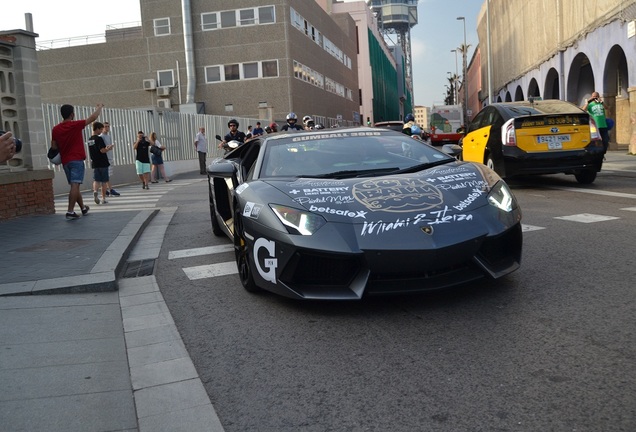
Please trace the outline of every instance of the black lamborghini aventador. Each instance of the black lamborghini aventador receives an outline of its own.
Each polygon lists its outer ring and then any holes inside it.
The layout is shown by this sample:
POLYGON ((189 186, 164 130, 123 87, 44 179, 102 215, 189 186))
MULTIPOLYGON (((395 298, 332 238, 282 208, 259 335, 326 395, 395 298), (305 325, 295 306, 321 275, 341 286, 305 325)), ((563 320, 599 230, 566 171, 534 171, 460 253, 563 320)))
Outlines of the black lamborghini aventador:
POLYGON ((511 190, 497 174, 484 165, 458 161, 456 157, 461 150, 458 146, 446 146, 442 151, 404 134, 384 129, 359 127, 264 135, 246 142, 208 166, 210 214, 214 234, 228 236, 233 243, 241 284, 250 292, 266 290, 296 299, 358 299, 369 294, 393 294, 441 289, 483 278, 499 278, 517 269, 520 265, 522 246, 521 211, 511 190))

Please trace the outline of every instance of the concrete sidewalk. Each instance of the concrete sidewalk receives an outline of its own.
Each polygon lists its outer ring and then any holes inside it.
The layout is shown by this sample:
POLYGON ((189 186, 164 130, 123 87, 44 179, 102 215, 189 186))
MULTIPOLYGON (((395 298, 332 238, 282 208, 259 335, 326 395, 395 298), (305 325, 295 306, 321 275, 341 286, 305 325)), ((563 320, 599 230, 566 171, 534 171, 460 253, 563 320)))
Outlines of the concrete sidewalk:
POLYGON ((166 229, 176 208, 87 214, 78 220, 66 221, 61 214, 27 217, 0 222, 0 254, 3 263, 0 291, 0 431, 224 431, 221 424, 193 365, 152 274, 154 260, 158 257, 166 229), (123 273, 130 277, 117 279, 123 273))

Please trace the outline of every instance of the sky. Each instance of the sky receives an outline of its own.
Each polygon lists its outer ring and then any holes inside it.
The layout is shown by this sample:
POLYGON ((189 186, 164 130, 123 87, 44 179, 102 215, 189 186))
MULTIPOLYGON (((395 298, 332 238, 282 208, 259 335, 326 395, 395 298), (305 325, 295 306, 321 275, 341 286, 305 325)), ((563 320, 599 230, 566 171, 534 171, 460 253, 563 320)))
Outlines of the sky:
MULTIPOLYGON (((469 62, 478 43, 476 28, 478 15, 484 0, 420 0, 418 4, 418 24, 411 29, 411 42, 415 104, 427 106, 441 103, 445 96, 448 72, 462 74, 462 62, 461 55, 450 52, 464 43, 464 24, 456 18, 464 15, 466 26, 466 41, 469 46, 467 62, 469 62)), ((2 30, 26 29, 24 14, 28 12, 32 14, 34 30, 39 36, 35 43, 57 39, 103 34, 108 26, 118 26, 125 23, 140 22, 140 9, 138 0, 110 0, 104 3, 104 7, 86 7, 86 0, 66 0, 62 3, 55 1, 31 0, 19 0, 3 10, 2 30)))

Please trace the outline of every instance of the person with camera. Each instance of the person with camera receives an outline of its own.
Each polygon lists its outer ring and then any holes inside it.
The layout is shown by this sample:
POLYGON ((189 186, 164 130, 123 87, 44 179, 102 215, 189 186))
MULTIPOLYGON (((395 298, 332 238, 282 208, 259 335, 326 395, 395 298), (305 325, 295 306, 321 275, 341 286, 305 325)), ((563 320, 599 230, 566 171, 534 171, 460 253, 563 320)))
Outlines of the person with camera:
POLYGON ((16 140, 13 135, 11 131, 0 134, 0 163, 6 162, 12 158, 18 151, 16 147, 16 140))
POLYGON ((603 144, 605 152, 607 152, 609 145, 609 133, 606 119, 605 106, 603 101, 600 97, 599 93, 595 91, 592 94, 590 99, 588 99, 582 109, 588 112, 593 119, 599 131, 603 144))
POLYGON ((138 131, 138 139, 134 144, 134 148, 136 152, 136 172, 142 182, 142 189, 149 189, 150 175, 151 169, 149 152, 150 142, 147 140, 143 131, 138 131))

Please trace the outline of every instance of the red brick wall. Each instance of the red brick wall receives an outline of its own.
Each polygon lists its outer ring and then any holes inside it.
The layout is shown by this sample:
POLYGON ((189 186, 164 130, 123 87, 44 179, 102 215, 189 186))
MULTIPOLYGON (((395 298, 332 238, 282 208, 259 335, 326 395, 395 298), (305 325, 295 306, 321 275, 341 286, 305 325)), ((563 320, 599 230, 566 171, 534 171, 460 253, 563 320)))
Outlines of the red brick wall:
POLYGON ((37 214, 54 214, 55 212, 52 179, 44 179, 42 180, 31 180, 26 182, 22 182, 5 184, 0 184, 0 220, 13 218, 21 216, 37 214))

